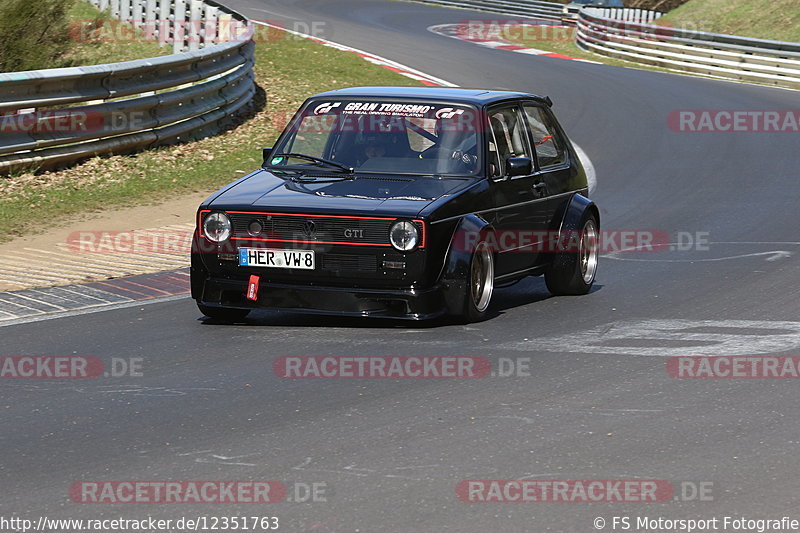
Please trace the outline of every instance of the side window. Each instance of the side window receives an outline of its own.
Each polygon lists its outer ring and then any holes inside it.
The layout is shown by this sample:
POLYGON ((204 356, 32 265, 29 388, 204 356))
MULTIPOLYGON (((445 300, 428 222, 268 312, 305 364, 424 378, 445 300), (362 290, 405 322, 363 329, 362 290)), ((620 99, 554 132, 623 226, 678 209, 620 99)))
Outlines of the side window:
POLYGON ((489 121, 492 134, 489 139, 489 160, 491 177, 505 176, 505 161, 510 157, 532 157, 526 137, 524 124, 520 118, 517 105, 489 111, 489 121))
POLYGON ((564 147, 557 132, 544 112, 544 110, 534 105, 523 105, 526 118, 527 118, 532 136, 532 142, 541 168, 557 165, 563 163, 566 158, 564 147))

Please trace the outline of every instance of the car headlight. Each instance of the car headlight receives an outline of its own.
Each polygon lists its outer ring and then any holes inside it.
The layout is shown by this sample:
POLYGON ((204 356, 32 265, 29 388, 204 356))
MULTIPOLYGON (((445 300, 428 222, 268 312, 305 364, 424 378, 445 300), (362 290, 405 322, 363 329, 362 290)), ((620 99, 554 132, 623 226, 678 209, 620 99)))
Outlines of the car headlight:
POLYGON ((206 216, 203 225, 204 235, 213 242, 221 242, 226 240, 231 236, 232 226, 230 219, 225 213, 215 212, 206 216))
POLYGON ((398 221, 393 224, 390 229, 389 235, 392 246, 398 250, 403 251, 409 251, 416 247, 419 241, 419 233, 415 225, 409 221, 398 221))

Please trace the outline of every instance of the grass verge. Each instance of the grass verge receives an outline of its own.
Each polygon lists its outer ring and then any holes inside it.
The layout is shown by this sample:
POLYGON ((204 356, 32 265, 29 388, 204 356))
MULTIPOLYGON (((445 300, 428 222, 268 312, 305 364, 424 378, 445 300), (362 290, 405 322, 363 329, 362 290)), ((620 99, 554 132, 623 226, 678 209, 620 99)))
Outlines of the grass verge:
POLYGON ((667 23, 673 27, 682 27, 708 32, 729 34, 755 38, 796 42, 800 42, 800 7, 797 0, 692 0, 673 10, 657 22, 663 25, 667 23))
POLYGON ((61 224, 84 214, 120 207, 158 203, 183 194, 213 190, 257 168, 261 162, 260 147, 271 145, 288 119, 307 96, 318 92, 356 85, 420 85, 417 81, 365 61, 355 54, 338 50, 276 30, 256 45, 256 81, 266 92, 266 104, 236 128, 217 136, 190 143, 143 152, 130 156, 97 157, 71 168, 38 174, 28 173, 0 177, 0 242, 43 229, 42 221, 61 224))

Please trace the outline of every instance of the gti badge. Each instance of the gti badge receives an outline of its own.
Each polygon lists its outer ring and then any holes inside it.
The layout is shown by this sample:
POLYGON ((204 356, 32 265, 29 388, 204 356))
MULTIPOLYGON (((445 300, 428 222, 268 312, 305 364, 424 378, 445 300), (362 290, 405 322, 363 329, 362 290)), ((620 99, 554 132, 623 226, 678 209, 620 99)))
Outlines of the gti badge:
POLYGON ((363 238, 364 236, 363 234, 364 230, 362 229, 349 229, 349 228, 344 230, 344 236, 348 238, 363 238))

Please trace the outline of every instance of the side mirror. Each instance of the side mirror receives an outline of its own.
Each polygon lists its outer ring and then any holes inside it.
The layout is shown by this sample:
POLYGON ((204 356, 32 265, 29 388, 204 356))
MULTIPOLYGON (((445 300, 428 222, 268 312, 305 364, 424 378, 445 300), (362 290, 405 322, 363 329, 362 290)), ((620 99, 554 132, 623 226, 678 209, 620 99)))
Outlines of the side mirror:
POLYGON ((506 160, 506 172, 509 177, 522 176, 526 176, 533 173, 533 163, 531 159, 527 157, 511 157, 506 160))
POLYGON ((266 166, 269 162, 271 153, 272 153, 273 147, 265 147, 263 148, 262 149, 262 166, 266 166))

